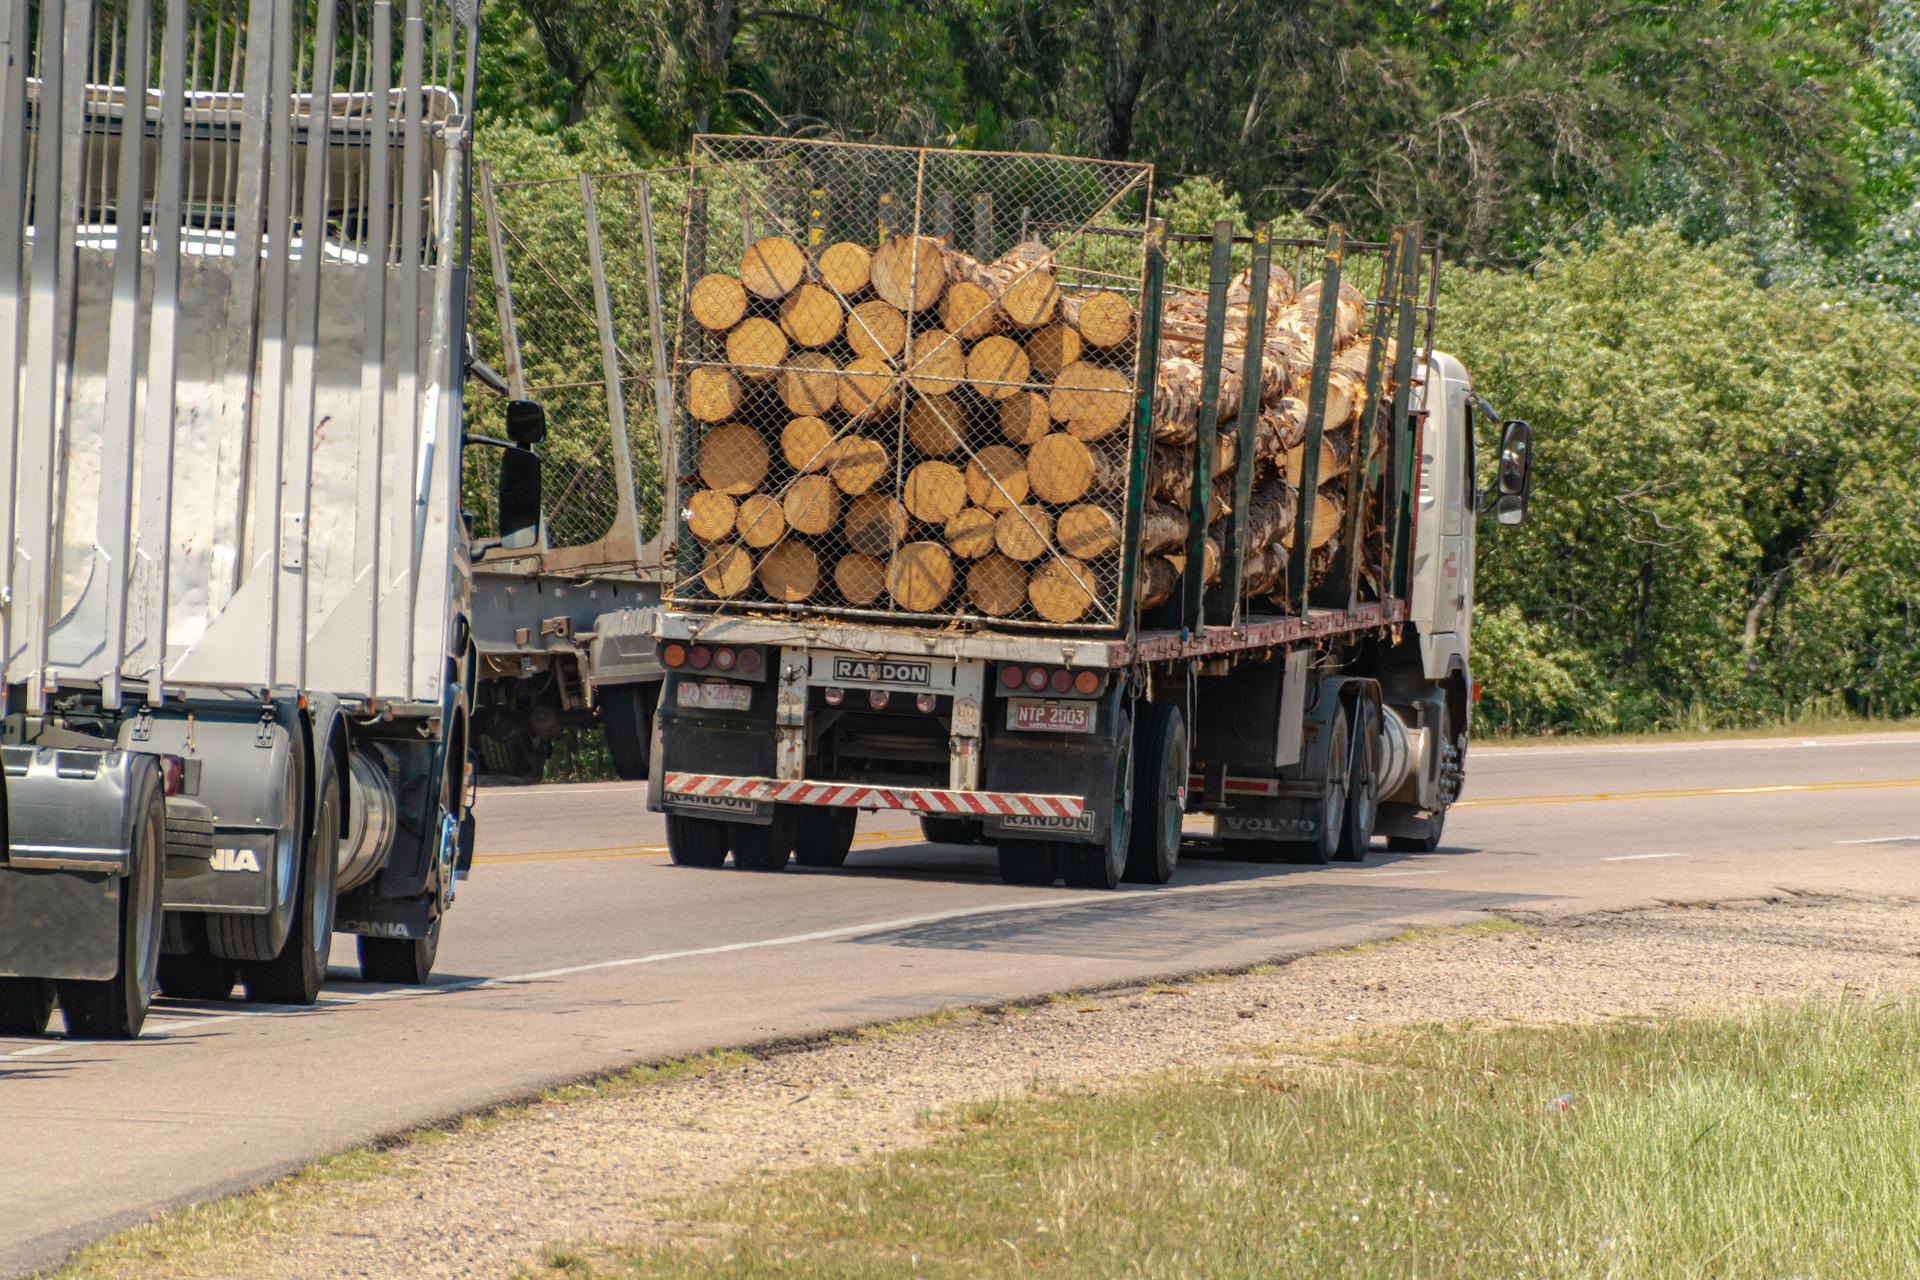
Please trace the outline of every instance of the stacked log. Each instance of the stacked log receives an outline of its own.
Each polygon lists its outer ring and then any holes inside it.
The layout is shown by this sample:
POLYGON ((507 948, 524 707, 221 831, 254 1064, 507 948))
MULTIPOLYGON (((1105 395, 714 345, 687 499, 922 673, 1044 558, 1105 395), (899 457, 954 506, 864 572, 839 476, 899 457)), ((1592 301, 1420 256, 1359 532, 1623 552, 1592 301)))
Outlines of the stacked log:
MULTIPOLYGON (((694 324, 683 337, 681 396, 698 436, 682 486, 684 529, 702 545, 698 578, 711 595, 725 600, 1073 623, 1114 619, 1122 561, 1140 313, 1132 295, 1109 289, 1062 287, 1049 247, 1029 240, 986 262, 931 236, 894 235, 871 247, 842 241, 811 252, 783 236, 755 240, 737 262, 693 278, 684 301, 694 324)), ((1229 289, 1216 411, 1202 422, 1202 360, 1208 303, 1203 291, 1173 290, 1164 307, 1139 539, 1136 606, 1146 610, 1172 597, 1188 571, 1219 580, 1239 444, 1237 425, 1250 360, 1250 281, 1244 274, 1229 289), (1214 481, 1204 564, 1186 562, 1198 442, 1211 447, 1214 481)), ((1260 365, 1242 596, 1284 602, 1288 562, 1300 527, 1309 393, 1322 287, 1300 289, 1277 267, 1271 278, 1260 365)), ((1334 305, 1334 338, 1311 507, 1309 580, 1327 570, 1343 530, 1349 465, 1358 446, 1366 392, 1365 298, 1344 284, 1334 305)))
POLYGON ((765 235, 738 258, 694 273, 684 303, 693 323, 682 336, 681 398, 695 429, 682 486, 684 530, 701 545, 699 582, 712 596, 737 601, 1077 622, 1115 618, 1124 528, 1126 462, 1139 317, 1132 296, 1102 289, 1062 290, 1051 248, 1029 240, 985 262, 929 236, 893 235, 876 244, 833 243, 810 252, 793 239, 765 235))

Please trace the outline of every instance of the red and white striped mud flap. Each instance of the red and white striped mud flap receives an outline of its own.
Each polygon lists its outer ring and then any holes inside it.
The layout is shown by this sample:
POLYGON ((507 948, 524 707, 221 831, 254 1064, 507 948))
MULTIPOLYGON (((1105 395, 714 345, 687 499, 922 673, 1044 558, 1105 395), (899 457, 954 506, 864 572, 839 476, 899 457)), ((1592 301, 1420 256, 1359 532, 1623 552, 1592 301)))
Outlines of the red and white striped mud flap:
POLYGON ((668 772, 664 778, 664 791, 672 794, 800 804, 897 810, 967 816, 1000 816, 1077 817, 1086 809, 1083 799, 1075 796, 917 788, 899 788, 812 781, 781 781, 772 779, 668 772))

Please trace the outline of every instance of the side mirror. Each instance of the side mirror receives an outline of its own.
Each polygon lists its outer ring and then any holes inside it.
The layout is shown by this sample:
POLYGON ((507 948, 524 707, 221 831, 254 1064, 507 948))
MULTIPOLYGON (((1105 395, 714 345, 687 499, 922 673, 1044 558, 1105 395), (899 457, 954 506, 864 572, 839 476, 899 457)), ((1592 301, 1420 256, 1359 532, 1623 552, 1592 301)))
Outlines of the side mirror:
POLYGON ((523 446, 537 445, 545 440, 547 433, 546 417, 542 403, 528 400, 510 400, 506 410, 506 427, 508 438, 515 444, 523 446))
POLYGON ((1495 488, 1495 518, 1501 525, 1516 526, 1525 522, 1531 484, 1531 428, 1527 422, 1511 419, 1504 424, 1497 468, 1495 488))
POLYGON ((504 550, 528 550, 538 545, 540 538, 542 494, 542 459, 529 448, 518 446, 502 449, 497 489, 499 547, 504 550))

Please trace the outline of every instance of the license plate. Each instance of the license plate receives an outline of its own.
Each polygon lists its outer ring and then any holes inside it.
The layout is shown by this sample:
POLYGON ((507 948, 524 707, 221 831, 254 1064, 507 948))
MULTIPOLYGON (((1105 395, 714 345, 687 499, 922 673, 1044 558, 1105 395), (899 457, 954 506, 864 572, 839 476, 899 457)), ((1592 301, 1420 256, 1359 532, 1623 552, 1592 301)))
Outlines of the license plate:
POLYGON ((744 712, 750 708, 752 689, 750 685, 725 683, 681 683, 678 687, 677 701, 679 706, 687 708, 744 712))
POLYGON ((1095 704, 1089 702, 1064 702, 1025 700, 1014 700, 1009 710, 1008 727, 1013 730, 1068 733, 1093 733, 1095 704))

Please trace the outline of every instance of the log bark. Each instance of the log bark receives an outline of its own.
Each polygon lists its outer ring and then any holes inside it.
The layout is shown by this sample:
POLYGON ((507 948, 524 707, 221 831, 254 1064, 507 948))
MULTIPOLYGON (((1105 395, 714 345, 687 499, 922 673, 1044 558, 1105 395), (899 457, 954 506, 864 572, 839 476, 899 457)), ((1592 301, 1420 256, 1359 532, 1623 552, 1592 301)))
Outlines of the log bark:
POLYGON ((968 280, 996 300, 1001 315, 1015 328, 1032 329, 1049 323, 1058 311, 1060 296, 1056 282, 1052 250, 1040 242, 1028 241, 1016 245, 990 263, 983 264, 965 254, 947 253, 947 268, 950 280, 968 280))
POLYGON ((1031 492, 1045 502, 1060 505, 1076 502, 1088 492, 1094 477, 1094 460, 1088 445, 1066 432, 1054 432, 1043 437, 1028 449, 1026 471, 1031 492))
POLYGON ((1166 503, 1149 501, 1144 508, 1141 526, 1140 551, 1143 556, 1163 555, 1178 552, 1185 544, 1189 527, 1189 519, 1185 510, 1166 503))
POLYGON ((697 461, 698 472, 709 488, 736 497, 750 493, 759 487, 767 472, 768 454, 765 442, 756 430, 742 423, 730 423, 708 430, 700 442, 697 461))
POLYGON ((812 548, 800 542, 788 540, 766 552, 760 564, 758 575, 762 588, 771 599, 784 603, 796 603, 809 599, 818 584, 818 559, 812 548))
POLYGON ((908 473, 903 487, 902 498, 907 509, 915 518, 930 524, 944 524, 966 506, 967 498, 964 477, 960 469, 947 462, 930 460, 919 463, 908 473))
POLYGON ((1143 558, 1136 594, 1137 607, 1142 610, 1154 608, 1170 599, 1179 580, 1179 570, 1171 559, 1156 555, 1143 558))
POLYGON ((902 545, 894 554, 888 566, 888 590, 896 605, 907 612, 931 613, 939 609, 953 587, 953 561, 946 548, 938 542, 919 541, 902 545))
POLYGON ((714 273, 700 277, 689 293, 688 307, 695 321, 708 330, 719 332, 730 330, 746 314, 747 294, 739 280, 729 275, 714 273))
POLYGON ((805 254, 792 240, 778 236, 762 238, 747 248, 742 257, 739 279, 743 286, 755 296, 771 301, 782 299, 800 283, 806 274, 807 263, 805 254))

